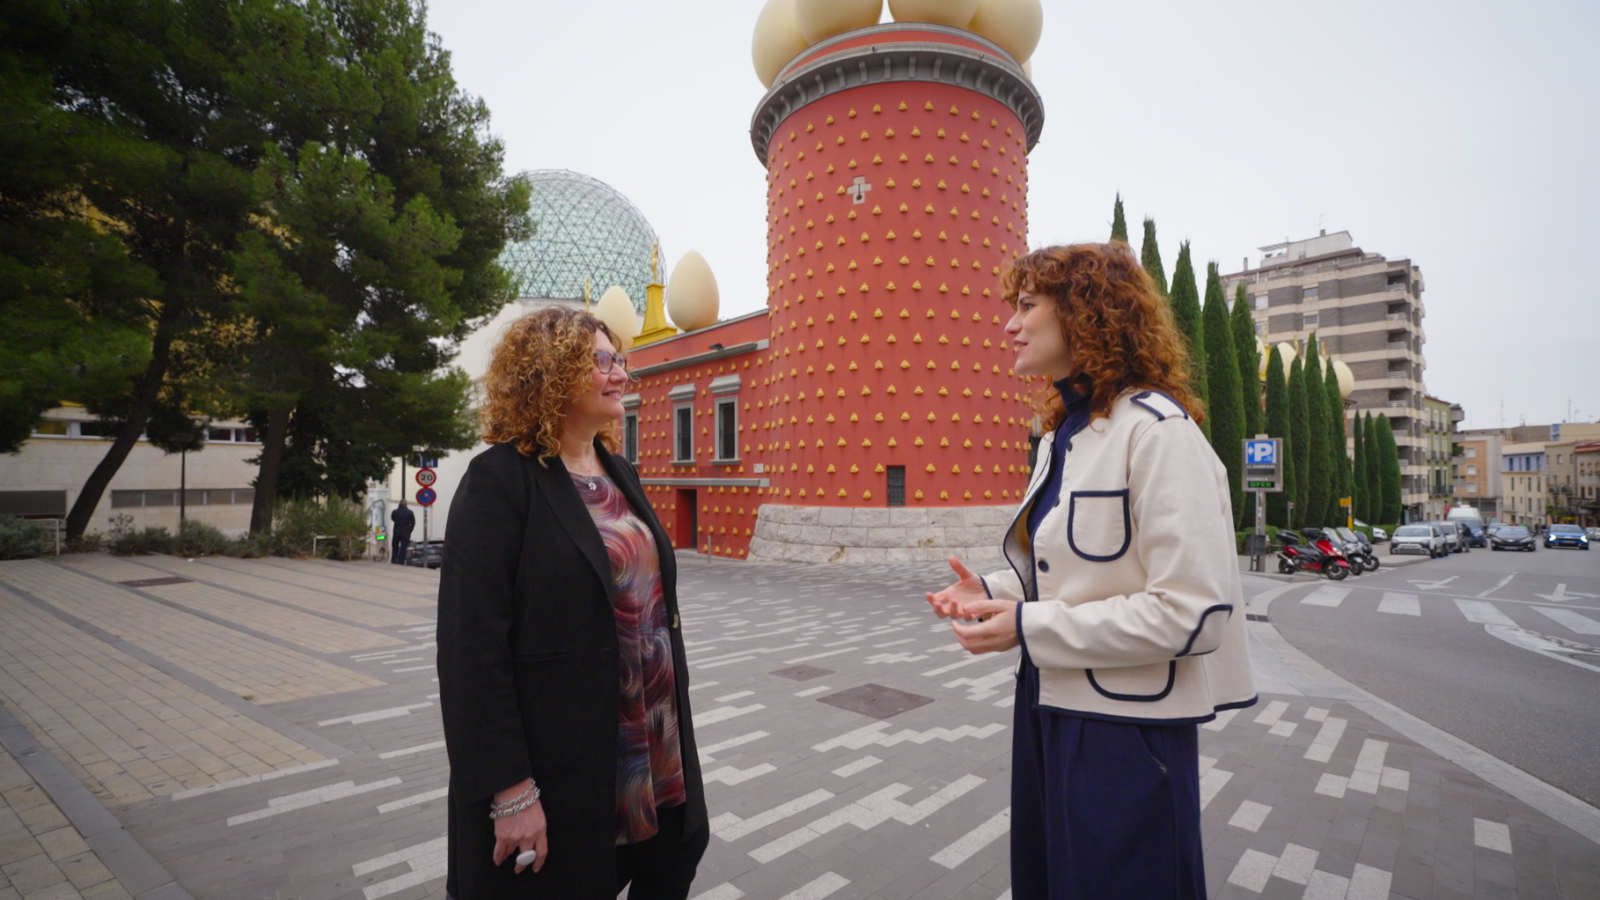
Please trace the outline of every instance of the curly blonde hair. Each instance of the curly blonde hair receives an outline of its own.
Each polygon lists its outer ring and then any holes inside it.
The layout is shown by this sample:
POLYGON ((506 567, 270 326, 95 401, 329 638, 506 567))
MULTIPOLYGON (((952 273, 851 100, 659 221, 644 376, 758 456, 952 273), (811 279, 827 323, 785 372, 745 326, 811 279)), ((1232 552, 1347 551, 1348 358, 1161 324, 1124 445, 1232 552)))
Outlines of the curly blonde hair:
MULTIPOLYGON (((548 466, 547 460, 559 455, 565 405, 587 387, 594 371, 595 334, 603 333, 618 347, 618 338, 600 319, 588 313, 564 307, 546 307, 511 322, 493 351, 490 364, 481 384, 483 403, 479 410, 482 440, 489 443, 515 442, 519 454, 536 457, 542 466, 548 466)), ((602 430, 599 437, 607 450, 615 454, 621 449, 614 425, 602 430)))
MULTIPOLYGON (((1132 388, 1161 391, 1183 406, 1197 424, 1203 420, 1206 410, 1190 388, 1190 357, 1169 305, 1125 243, 1046 246, 1013 261, 1003 277, 1003 299, 1015 309, 1018 295, 1024 291, 1052 299, 1060 316, 1062 334, 1078 371, 1069 376, 1074 387, 1088 397, 1092 418, 1108 417, 1113 400, 1132 388)), ((1046 431, 1055 429, 1066 413, 1059 392, 1048 386, 1035 393, 1034 409, 1042 416, 1046 431)))

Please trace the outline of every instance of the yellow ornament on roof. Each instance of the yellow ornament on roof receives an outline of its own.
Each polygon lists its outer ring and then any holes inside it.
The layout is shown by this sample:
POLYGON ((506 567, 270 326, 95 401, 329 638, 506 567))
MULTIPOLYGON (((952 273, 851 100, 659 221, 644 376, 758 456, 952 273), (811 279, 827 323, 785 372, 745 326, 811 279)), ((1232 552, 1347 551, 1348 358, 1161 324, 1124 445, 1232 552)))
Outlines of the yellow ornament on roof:
POLYGON ((995 43, 1021 63, 1026 63, 1036 48, 1042 31, 1043 12, 1040 0, 980 0, 974 15, 967 25, 967 29, 995 43))
POLYGON ((887 0, 890 13, 895 22, 924 22, 960 28, 965 28, 972 19, 977 10, 980 0, 887 0))
POLYGON ((796 17, 796 0, 769 0, 757 17, 752 40, 752 61, 757 74, 764 87, 770 88, 777 75, 784 65, 808 47, 808 43, 802 35, 796 17))
POLYGON ((883 0, 794 0, 797 24, 801 35, 807 42, 813 44, 844 32, 877 24, 882 14, 883 0))

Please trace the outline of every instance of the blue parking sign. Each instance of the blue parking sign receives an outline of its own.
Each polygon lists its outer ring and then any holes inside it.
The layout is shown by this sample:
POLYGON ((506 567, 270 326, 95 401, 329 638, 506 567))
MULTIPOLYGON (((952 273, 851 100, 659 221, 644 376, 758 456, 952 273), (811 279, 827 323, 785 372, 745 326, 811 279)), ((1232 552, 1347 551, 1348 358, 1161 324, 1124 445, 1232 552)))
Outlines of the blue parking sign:
POLYGON ((1276 445, 1274 441, 1268 440, 1252 440, 1247 442, 1246 457, 1248 464, 1253 465, 1269 466, 1276 465, 1276 445))

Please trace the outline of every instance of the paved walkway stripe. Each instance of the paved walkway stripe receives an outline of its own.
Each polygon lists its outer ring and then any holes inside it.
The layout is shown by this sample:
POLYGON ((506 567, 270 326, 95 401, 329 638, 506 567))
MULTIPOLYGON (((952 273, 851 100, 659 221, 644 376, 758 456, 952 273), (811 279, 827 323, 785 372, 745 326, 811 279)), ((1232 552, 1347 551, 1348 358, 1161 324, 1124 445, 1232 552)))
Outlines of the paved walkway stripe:
POLYGON ((849 880, 832 872, 829 872, 786 895, 780 900, 822 900, 849 884, 849 880))
POLYGON ((990 844, 1010 831, 1010 808, 1008 807, 997 814, 943 849, 931 857, 932 861, 948 869, 953 869, 990 844))
POLYGON ((432 707, 434 703, 426 702, 403 706, 383 709, 318 721, 318 727, 324 727, 337 724, 360 724, 408 715, 414 710, 432 707))
POLYGON ((444 741, 437 741, 411 747, 380 753, 379 758, 385 760, 407 755, 441 749, 446 746, 444 741))
POLYGON ((807 697, 826 692, 831 689, 828 685, 820 685, 815 687, 810 688, 796 692, 794 696, 801 697, 807 697))
POLYGON ((1474 841, 1477 846, 1509 854, 1512 852, 1511 836, 1508 824, 1486 820, 1481 818, 1474 818, 1474 841))
POLYGON ((733 786, 774 771, 777 767, 769 763, 763 763, 749 769, 741 770, 732 766, 723 766, 717 769, 704 772, 702 777, 705 783, 718 782, 733 786))
POLYGON ((345 781, 307 791, 270 799, 266 808, 229 817, 226 823, 231 827, 341 799, 356 795, 399 785, 402 781, 398 776, 358 786, 352 781, 345 781))
POLYGON ((755 731, 718 742, 699 749, 698 754, 699 758, 702 763, 714 760, 713 754, 752 742, 768 736, 768 731, 755 731))
POLYGON ((238 787, 317 770, 339 764, 339 759, 327 759, 302 765, 272 771, 203 787, 179 791, 170 795, 171 800, 176 801, 238 787))
POLYGON ((367 886, 363 891, 364 900, 375 900, 446 876, 448 865, 447 848, 444 844, 444 838, 399 852, 412 854, 403 859, 410 871, 396 877, 367 886))
POLYGON ((1571 610, 1545 607, 1533 607, 1538 611, 1556 622, 1577 633, 1587 635, 1600 635, 1600 622, 1571 610))
POLYGON ((1259 893, 1265 888, 1278 861, 1277 857, 1252 849, 1247 849, 1240 857, 1227 879, 1227 883, 1237 885, 1252 892, 1259 893))
POLYGON ((739 900, 744 896, 744 892, 730 883, 725 882, 710 890, 695 896, 692 900, 739 900))
POLYGON ((1347 720, 1330 716, 1323 721, 1318 733, 1303 755, 1304 759, 1325 763, 1329 761, 1347 726, 1347 720))
POLYGON ((377 808, 378 813, 383 814, 418 805, 434 800, 442 799, 448 796, 449 791, 448 787, 444 787, 418 794, 380 805, 377 808))
POLYGON ((1301 600, 1301 604, 1328 607, 1338 607, 1351 592, 1351 588, 1341 587, 1334 587, 1325 585, 1316 589, 1301 600))
POLYGON ((832 774, 841 777, 849 777, 867 769, 882 762, 878 757, 870 755, 833 770, 832 774))
POLYGON ((1413 594, 1390 592, 1384 592, 1377 612, 1411 616, 1416 617, 1420 616, 1420 607, 1417 595, 1413 594))
POLYGON ((1231 826, 1238 827, 1251 832, 1257 832, 1271 811, 1272 807, 1253 801, 1247 800, 1242 802, 1227 824, 1231 826))
POLYGON ((713 834, 726 841, 734 841, 828 800, 835 796, 831 791, 820 789, 743 820, 735 813, 724 813, 712 818, 710 824, 713 834))
POLYGON ((702 713, 693 713, 693 723, 696 728, 721 722, 766 708, 764 704, 752 704, 745 707, 729 706, 717 707, 702 713))
POLYGON ((1455 603, 1469 622, 1490 625, 1502 625, 1517 627, 1514 621, 1502 613, 1491 603, 1487 601, 1456 599, 1455 603))

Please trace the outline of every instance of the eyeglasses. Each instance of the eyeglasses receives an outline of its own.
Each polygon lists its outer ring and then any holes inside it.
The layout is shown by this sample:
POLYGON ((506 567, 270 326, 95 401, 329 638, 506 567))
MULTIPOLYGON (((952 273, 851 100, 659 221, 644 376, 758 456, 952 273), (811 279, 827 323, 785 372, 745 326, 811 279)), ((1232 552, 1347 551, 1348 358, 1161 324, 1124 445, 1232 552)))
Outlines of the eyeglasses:
MULTIPOLYGON (((627 356, 621 353, 597 349, 594 353, 594 361, 599 372, 604 375, 609 375, 615 366, 620 366, 628 374, 629 362, 627 356)), ((632 380, 631 372, 629 374, 630 380, 632 380)))

